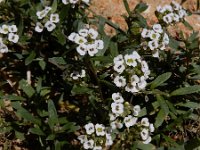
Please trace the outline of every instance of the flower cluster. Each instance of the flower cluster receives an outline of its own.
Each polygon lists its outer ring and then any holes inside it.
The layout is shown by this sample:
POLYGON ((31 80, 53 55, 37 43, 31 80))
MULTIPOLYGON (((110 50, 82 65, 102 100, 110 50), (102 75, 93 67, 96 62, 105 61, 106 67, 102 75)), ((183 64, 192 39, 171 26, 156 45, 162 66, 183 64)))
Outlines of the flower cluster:
POLYGON ((154 29, 147 29, 145 28, 143 29, 141 34, 142 38, 146 39, 148 40, 141 44, 145 47, 142 47, 146 50, 147 46, 152 52, 152 56, 155 57, 159 57, 159 50, 163 51, 164 49, 165 51, 166 47, 169 43, 169 38, 167 34, 165 33, 164 32, 161 25, 159 24, 154 24, 152 28, 154 29))
POLYGON ((39 20, 42 20, 38 22, 37 22, 35 27, 35 31, 40 33, 44 30, 44 26, 47 30, 47 31, 51 32, 52 31, 56 28, 56 23, 58 23, 60 21, 59 16, 57 13, 53 14, 49 14, 49 12, 50 12, 52 8, 47 6, 43 9, 44 10, 38 11, 37 10, 36 14, 39 20))
POLYGON ((153 131, 154 133, 154 128, 153 124, 149 123, 149 122, 148 118, 142 118, 140 122, 138 120, 139 114, 141 110, 140 106, 138 105, 133 106, 129 103, 128 102, 124 102, 124 100, 121 94, 122 93, 113 93, 112 96, 113 101, 114 101, 111 105, 112 111, 113 112, 109 114, 111 123, 110 124, 111 127, 113 132, 115 131, 113 130, 121 129, 125 126, 126 128, 130 128, 133 126, 137 126, 141 130, 140 134, 141 138, 142 139, 144 144, 149 144, 147 143, 151 142, 151 137, 150 135, 153 131))
POLYGON ((145 88, 147 84, 146 79, 148 79, 150 72, 147 62, 141 59, 141 56, 135 51, 134 50, 131 54, 121 55, 121 54, 115 57, 113 61, 114 61, 114 67, 113 67, 116 72, 116 74, 114 74, 114 82, 117 87, 120 87, 125 88, 125 91, 133 93, 139 92, 141 90, 145 89, 145 88))
POLYGON ((157 7, 157 11, 158 19, 161 20, 167 24, 175 23, 180 21, 182 20, 188 15, 185 9, 183 9, 181 5, 174 1, 172 1, 170 5, 166 5, 163 7, 159 6, 157 7))
POLYGON ((152 132, 154 132, 155 129, 153 124, 149 123, 149 119, 147 118, 142 118, 142 120, 140 122, 141 132, 140 133, 141 139, 142 139, 144 144, 146 144, 150 143, 152 138, 150 137, 152 136, 150 136, 152 132))
POLYGON ((70 74, 70 77, 74 80, 78 80, 80 78, 84 78, 86 76, 86 72, 83 68, 81 71, 82 72, 74 71, 70 74))
POLYGON ((112 139, 111 134, 106 131, 106 127, 102 124, 98 124, 98 123, 94 125, 93 123, 89 123, 84 126, 86 133, 87 134, 81 135, 79 135, 78 138, 83 146, 84 149, 103 150, 101 149, 111 146, 113 144, 113 140, 112 139))
POLYGON ((62 0, 62 3, 66 5, 69 4, 73 5, 72 6, 72 8, 74 8, 76 4, 83 2, 85 4, 89 5, 90 0, 62 0))
POLYGON ((79 45, 77 47, 76 49, 78 53, 82 56, 86 55, 87 53, 91 56, 93 56, 98 53, 98 51, 103 49, 104 47, 104 42, 102 40, 98 39, 98 32, 92 28, 89 28, 87 25, 86 28, 82 29, 79 30, 78 33, 72 32, 68 37, 69 40, 79 45))
POLYGON ((0 27, 0 32, 2 35, 2 37, 1 36, 0 39, 0 52, 3 53, 7 53, 8 51, 8 47, 4 44, 4 40, 6 39, 3 38, 1 38, 6 35, 8 40, 9 41, 15 43, 17 43, 19 39, 19 36, 15 33, 19 30, 18 29, 16 25, 5 25, 5 24, 0 27))

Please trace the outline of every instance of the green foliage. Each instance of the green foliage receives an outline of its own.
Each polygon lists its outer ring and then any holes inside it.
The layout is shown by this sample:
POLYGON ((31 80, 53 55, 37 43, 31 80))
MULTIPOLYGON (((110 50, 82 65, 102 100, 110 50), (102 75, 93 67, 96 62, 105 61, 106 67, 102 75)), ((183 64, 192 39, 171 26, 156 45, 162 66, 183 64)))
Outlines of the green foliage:
MULTIPOLYGON (((0 25, 16 25, 19 30, 15 33, 19 36, 19 40, 16 44, 8 40, 5 34, 1 34, 4 43, 9 49, 9 53, 0 53, 0 142, 19 139, 25 148, 32 149, 31 144, 35 145, 34 149, 54 149, 59 150, 66 149, 73 150, 83 148, 77 140, 77 135, 83 134, 85 130, 84 125, 88 123, 100 123, 105 125, 110 132, 110 122, 109 113, 113 111, 111 107, 113 93, 120 92, 124 98, 124 113, 129 115, 132 106, 140 105, 141 110, 137 117, 139 122, 136 126, 114 130, 111 136, 114 140, 114 144, 108 149, 130 149, 134 150, 139 149, 143 150, 166 149, 184 149, 188 150, 198 148, 200 145, 199 137, 200 133, 195 127, 200 123, 199 115, 200 105, 199 101, 200 95, 200 87, 199 83, 200 75, 200 67, 199 32, 196 32, 188 22, 183 19, 181 22, 193 32, 186 38, 183 33, 178 33, 177 37, 172 37, 167 31, 167 25, 160 21, 164 32, 169 35, 169 44, 165 50, 159 51, 159 58, 152 57, 152 50, 144 50, 148 43, 145 39, 141 37, 141 33, 144 28, 150 29, 145 18, 140 14, 148 8, 148 5, 144 3, 139 3, 132 11, 129 7, 127 0, 123 0, 128 16, 124 16, 128 26, 128 31, 123 31, 118 25, 103 17, 93 14, 93 18, 87 17, 91 11, 86 4, 79 3, 74 5, 71 4, 65 5, 59 0, 43 0, 39 1, 21 0, 16 1, 6 1, 1 3, 0 8, 0 25), (117 87, 113 81, 117 75, 114 68, 113 59, 120 54, 124 55, 131 54, 134 50, 147 62, 151 72, 149 76, 146 80, 145 88, 141 88, 138 92, 129 93, 122 87, 117 87), (103 47, 92 57, 87 50, 86 55, 80 55, 77 49, 78 42, 71 41, 69 37, 72 32, 77 33, 87 25, 94 26, 98 32, 98 38, 103 41, 103 47), (59 15, 59 20, 56 24, 55 29, 49 32, 45 26, 41 33, 36 31, 35 27, 37 22, 45 23, 50 17, 50 15, 44 19, 38 19, 37 12, 43 10, 45 6, 51 7, 50 14, 54 13, 59 15), (142 123, 140 122, 144 117, 148 118, 150 123, 154 124, 155 132, 149 133, 152 139, 151 144, 143 144, 141 137, 142 123), (106 34, 104 29, 106 25, 111 26, 117 33, 111 37, 106 34), (85 70, 85 75, 81 71, 85 70)), ((128 73, 135 73, 141 74, 139 63, 134 69, 129 69, 128 73)), ((120 116, 120 122, 124 122, 123 117, 125 116, 120 116)), ((91 34, 88 42, 92 41, 91 34)), ((128 74, 122 75, 128 78, 128 74)), ((97 141, 101 143, 106 141, 97 141)))

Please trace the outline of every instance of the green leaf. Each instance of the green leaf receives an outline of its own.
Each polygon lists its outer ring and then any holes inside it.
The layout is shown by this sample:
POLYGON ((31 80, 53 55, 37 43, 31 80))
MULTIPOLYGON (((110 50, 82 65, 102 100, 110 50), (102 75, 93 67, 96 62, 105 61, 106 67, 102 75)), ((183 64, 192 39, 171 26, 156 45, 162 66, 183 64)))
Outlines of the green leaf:
POLYGON ((109 48, 110 46, 110 52, 112 56, 112 57, 116 57, 119 53, 118 51, 118 47, 117 43, 113 42, 110 42, 109 48))
POLYGON ((168 73, 165 73, 161 75, 160 75, 151 83, 151 87, 149 88, 153 89, 159 86, 170 78, 172 74, 171 72, 166 72, 168 73))
POLYGON ((131 15, 131 13, 128 2, 126 1, 128 0, 123 0, 124 5, 127 12, 130 17, 131 15))
POLYGON ((130 149, 133 150, 137 149, 144 150, 155 150, 156 148, 154 145, 150 144, 145 144, 141 142, 134 142, 133 145, 134 146, 130 149))
MULTIPOLYGON (((195 139, 191 139, 185 143, 185 150, 195 150, 195 149, 196 148, 199 148, 200 146, 200 138, 193 138, 195 139)), ((197 150, 199 149, 197 149, 196 150, 197 150)))
POLYGON ((51 8, 52 8, 51 11, 51 13, 55 13, 57 9, 57 0, 54 0, 51 8))
POLYGON ((56 109, 53 101, 52 100, 48 100, 48 117, 49 115, 48 122, 51 129, 52 130, 53 130, 55 125, 59 122, 58 119, 58 117, 56 109))
POLYGON ((164 121, 166 117, 166 115, 163 109, 160 109, 160 110, 155 119, 156 120, 154 125, 155 125, 156 128, 160 127, 164 121))
POLYGON ((170 39, 169 42, 169 47, 171 47, 173 49, 177 50, 179 46, 179 42, 176 40, 172 38, 168 38, 170 39))
POLYGON ((193 27, 185 20, 182 22, 185 26, 186 27, 190 30, 193 30, 193 27))
POLYGON ((26 66, 30 64, 34 59, 36 56, 36 55, 35 51, 32 51, 29 56, 25 59, 25 64, 26 66))
POLYGON ((37 127, 33 128, 30 128, 29 131, 30 132, 37 135, 44 136, 46 134, 39 128, 35 128, 37 127))
POLYGON ((66 62, 63 57, 51 57, 53 58, 49 58, 49 61, 53 64, 57 66, 58 65, 66 65, 66 62))
POLYGON ((72 95, 80 94, 91 93, 91 89, 87 88, 88 87, 74 85, 72 90, 71 91, 72 95))
POLYGON ((3 97, 5 98, 3 99, 7 99, 11 101, 19 101, 17 100, 21 101, 24 101, 26 99, 20 96, 12 95, 7 95, 3 97))
POLYGON ((19 81, 19 85, 21 89, 25 92, 28 97, 32 97, 35 92, 34 88, 32 86, 28 84, 26 80, 23 79, 19 81))
POLYGON ((195 109, 199 109, 200 107, 200 103, 192 102, 188 101, 184 103, 185 102, 182 102, 175 105, 177 106, 181 106, 190 108, 195 109))
POLYGON ((188 39, 188 42, 192 42, 196 39, 198 39, 198 36, 199 32, 197 31, 198 32, 193 32, 188 39))
POLYGON ((167 104, 164 99, 161 95, 157 94, 156 97, 157 100, 162 110, 164 111, 166 117, 169 113, 169 109, 167 104))
POLYGON ((46 62, 44 60, 40 60, 39 62, 39 66, 40 66, 42 70, 44 70, 46 66, 46 62))
POLYGON ((141 13, 145 11, 148 7, 149 6, 145 3, 140 3, 138 4, 137 4, 134 10, 139 13, 141 13))
POLYGON ((180 88, 174 91, 170 94, 170 96, 174 96, 185 95, 195 93, 200 91, 200 85, 195 85, 193 86, 180 88))

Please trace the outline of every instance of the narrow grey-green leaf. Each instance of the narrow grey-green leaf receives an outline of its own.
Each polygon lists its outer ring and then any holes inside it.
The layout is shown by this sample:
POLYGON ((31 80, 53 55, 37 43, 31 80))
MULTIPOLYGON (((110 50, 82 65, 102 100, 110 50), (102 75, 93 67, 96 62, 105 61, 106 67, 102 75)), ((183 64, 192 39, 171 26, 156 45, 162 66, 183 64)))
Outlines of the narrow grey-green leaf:
POLYGON ((160 127, 161 126, 165 119, 166 115, 163 109, 160 109, 159 113, 157 114, 155 124, 154 124, 156 128, 160 127))
POLYGON ((32 51, 29 56, 25 59, 25 65, 29 65, 34 59, 36 57, 36 53, 33 51, 32 51))
POLYGON ((194 93, 199 92, 200 92, 200 85, 195 85, 193 86, 180 88, 174 91, 170 94, 170 96, 174 96, 185 95, 194 93))
POLYGON ((157 100, 161 108, 161 110, 162 108, 166 116, 167 115, 169 114, 169 109, 167 104, 164 99, 161 95, 157 94, 156 97, 157 100))
POLYGON ((153 89, 159 86, 170 78, 172 74, 171 72, 166 72, 168 73, 165 73, 161 75, 160 75, 151 83, 151 87, 149 88, 153 89))
POLYGON ((39 128, 30 128, 29 131, 30 132, 34 134, 42 136, 46 134, 39 128))
POLYGON ((49 114, 48 122, 51 129, 55 128, 54 127, 54 124, 55 126, 58 122, 58 117, 56 109, 53 101, 52 100, 48 100, 48 116, 49 114))
POLYGON ((34 88, 30 85, 28 84, 26 80, 22 79, 19 83, 20 88, 25 92, 28 97, 32 97, 35 92, 34 88))
POLYGON ((148 7, 149 6, 145 3, 141 3, 137 4, 134 10, 139 13, 144 12, 148 7))

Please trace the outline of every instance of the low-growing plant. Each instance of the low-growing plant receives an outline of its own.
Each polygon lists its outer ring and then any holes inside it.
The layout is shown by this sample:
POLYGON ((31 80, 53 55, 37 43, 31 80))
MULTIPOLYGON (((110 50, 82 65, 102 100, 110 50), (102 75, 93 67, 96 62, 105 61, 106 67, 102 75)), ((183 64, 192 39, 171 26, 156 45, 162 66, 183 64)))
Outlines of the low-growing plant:
POLYGON ((129 29, 125 32, 117 25, 103 17, 93 13, 88 6, 92 3, 88 0, 40 0, 33 1, 27 0, 4 1, 0 3, 0 79, 0 145, 4 149, 13 149, 19 146, 25 149, 91 149, 95 150, 108 149, 116 150, 153 149, 194 149, 200 146, 199 136, 200 132, 199 128, 200 88, 199 81, 200 77, 199 44, 199 35, 184 18, 192 14, 174 0, 170 5, 158 6, 155 11, 158 22, 150 26, 141 14, 149 7, 144 3, 140 3, 131 11, 126 0, 123 0, 128 15, 124 16, 129 29), (176 37, 172 36, 168 29, 169 26, 176 26, 177 23, 182 23, 193 32, 187 37, 183 32, 177 33, 176 37), (104 29, 107 24, 116 30, 115 36, 108 36, 104 29))

